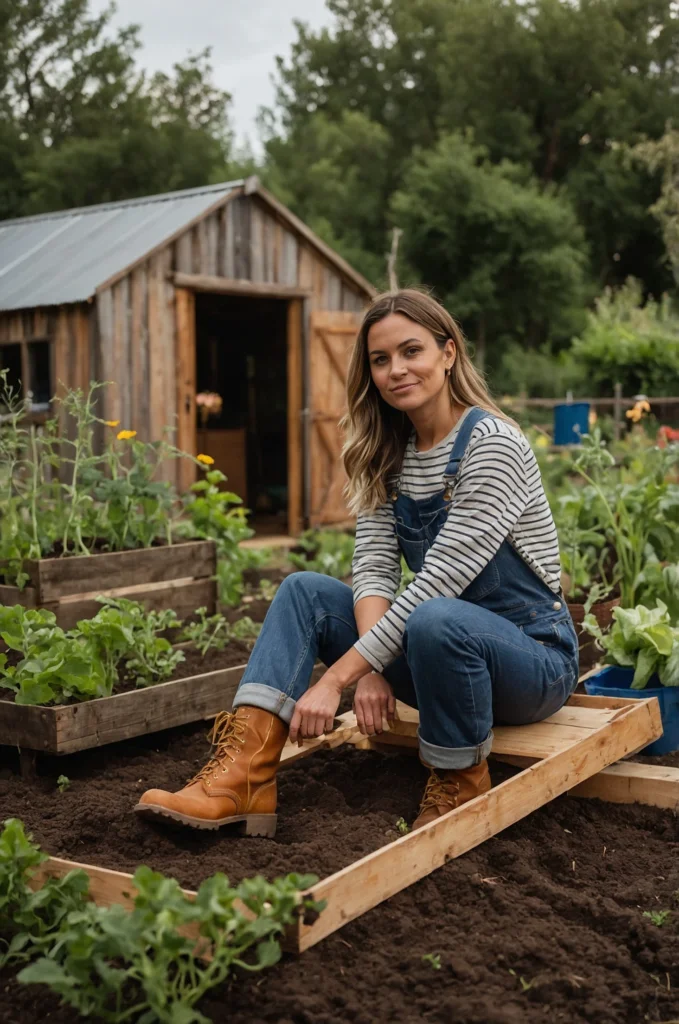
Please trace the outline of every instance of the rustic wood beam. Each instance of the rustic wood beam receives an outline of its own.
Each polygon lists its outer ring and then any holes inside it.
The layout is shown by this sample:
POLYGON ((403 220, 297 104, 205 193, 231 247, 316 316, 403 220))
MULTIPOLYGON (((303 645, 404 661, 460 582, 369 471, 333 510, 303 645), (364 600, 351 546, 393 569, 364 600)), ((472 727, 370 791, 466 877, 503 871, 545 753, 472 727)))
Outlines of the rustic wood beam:
POLYGON ((308 289, 271 283, 257 282, 240 279, 232 279, 216 276, 175 272, 168 275, 177 288, 189 289, 193 291, 228 295, 279 298, 284 299, 296 299, 308 297, 313 293, 308 289))

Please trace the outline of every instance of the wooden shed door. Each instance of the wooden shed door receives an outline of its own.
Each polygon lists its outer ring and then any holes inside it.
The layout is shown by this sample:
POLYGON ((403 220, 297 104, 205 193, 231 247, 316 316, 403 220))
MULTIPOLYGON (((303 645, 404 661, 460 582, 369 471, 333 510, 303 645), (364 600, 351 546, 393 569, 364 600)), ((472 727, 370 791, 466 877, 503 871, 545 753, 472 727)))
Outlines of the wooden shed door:
POLYGON ((311 313, 309 339, 309 412, 310 420, 308 457, 309 461, 310 497, 309 520, 311 527, 342 523, 351 519, 342 494, 345 478, 340 459, 342 441, 338 423, 346 408, 346 380, 349 360, 361 318, 356 312, 324 312, 311 313))

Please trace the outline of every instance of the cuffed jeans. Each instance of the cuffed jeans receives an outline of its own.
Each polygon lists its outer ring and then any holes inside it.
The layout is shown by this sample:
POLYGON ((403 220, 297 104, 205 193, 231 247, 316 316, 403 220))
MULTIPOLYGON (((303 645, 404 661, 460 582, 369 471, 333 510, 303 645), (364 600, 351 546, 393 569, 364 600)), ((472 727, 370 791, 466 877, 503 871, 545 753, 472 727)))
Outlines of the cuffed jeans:
MULTIPOLYGON (((420 710, 419 743, 422 760, 430 766, 445 769, 470 767, 484 759, 492 747, 492 723, 518 725, 539 721, 556 712, 564 704, 577 684, 577 660, 557 646, 545 645, 524 634, 519 626, 479 605, 453 598, 436 598, 420 604, 407 619, 402 655, 383 671, 397 699, 420 710)), ((310 572, 297 572, 284 579, 269 610, 235 698, 233 706, 250 705, 270 711, 289 724, 297 701, 307 690, 317 658, 329 667, 351 648, 358 638, 351 588, 333 578, 310 572)))

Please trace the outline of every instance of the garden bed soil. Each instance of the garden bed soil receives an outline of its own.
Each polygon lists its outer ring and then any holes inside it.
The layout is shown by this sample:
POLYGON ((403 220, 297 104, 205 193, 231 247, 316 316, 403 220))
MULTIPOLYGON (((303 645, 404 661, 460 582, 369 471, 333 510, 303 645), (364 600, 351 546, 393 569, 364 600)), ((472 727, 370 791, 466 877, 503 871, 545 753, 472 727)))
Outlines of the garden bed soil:
MULTIPOLYGON (((236 979, 205 997, 199 1009, 216 1024, 314 1024, 435 1021, 444 1024, 659 1024, 679 1017, 679 825, 674 815, 655 809, 562 797, 402 892, 296 959, 289 957, 265 975, 236 979), (654 926, 642 911, 672 909, 664 927, 654 926), (440 971, 421 959, 429 953, 440 953, 440 971)), ((218 869, 234 880, 260 872, 271 877, 294 870, 326 875, 396 838, 395 820, 414 816, 426 773, 414 756, 357 751, 349 747, 316 753, 280 772, 279 830, 274 840, 175 830, 138 820, 130 811, 142 791, 151 786, 179 787, 205 760, 204 727, 191 726, 66 758, 45 759, 40 778, 20 780, 8 761, 0 773, 0 816, 19 816, 46 850, 55 855, 131 872, 141 861, 172 875, 188 888, 218 869), (68 775, 72 785, 61 795, 55 786, 58 773, 68 775)), ((46 990, 21 987, 7 971, 0 978, 0 1019, 6 1024, 30 1024, 45 1017, 53 1024, 73 1024, 78 1018, 46 990)), ((510 769, 496 767, 496 779, 510 769)))

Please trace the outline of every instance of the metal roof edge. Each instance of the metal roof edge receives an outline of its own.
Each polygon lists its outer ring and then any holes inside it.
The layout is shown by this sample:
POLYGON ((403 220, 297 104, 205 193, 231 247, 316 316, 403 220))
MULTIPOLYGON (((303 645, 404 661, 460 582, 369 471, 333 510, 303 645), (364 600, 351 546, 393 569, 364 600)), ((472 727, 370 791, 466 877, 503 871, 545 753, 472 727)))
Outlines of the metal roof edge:
POLYGON ((166 201, 181 197, 187 198, 198 195, 215 193, 244 186, 247 179, 236 179, 231 181, 162 193, 116 201, 36 214, 15 218, 0 220, 0 231, 5 226, 9 226, 63 218, 78 215, 85 215, 93 213, 139 205, 166 201))

